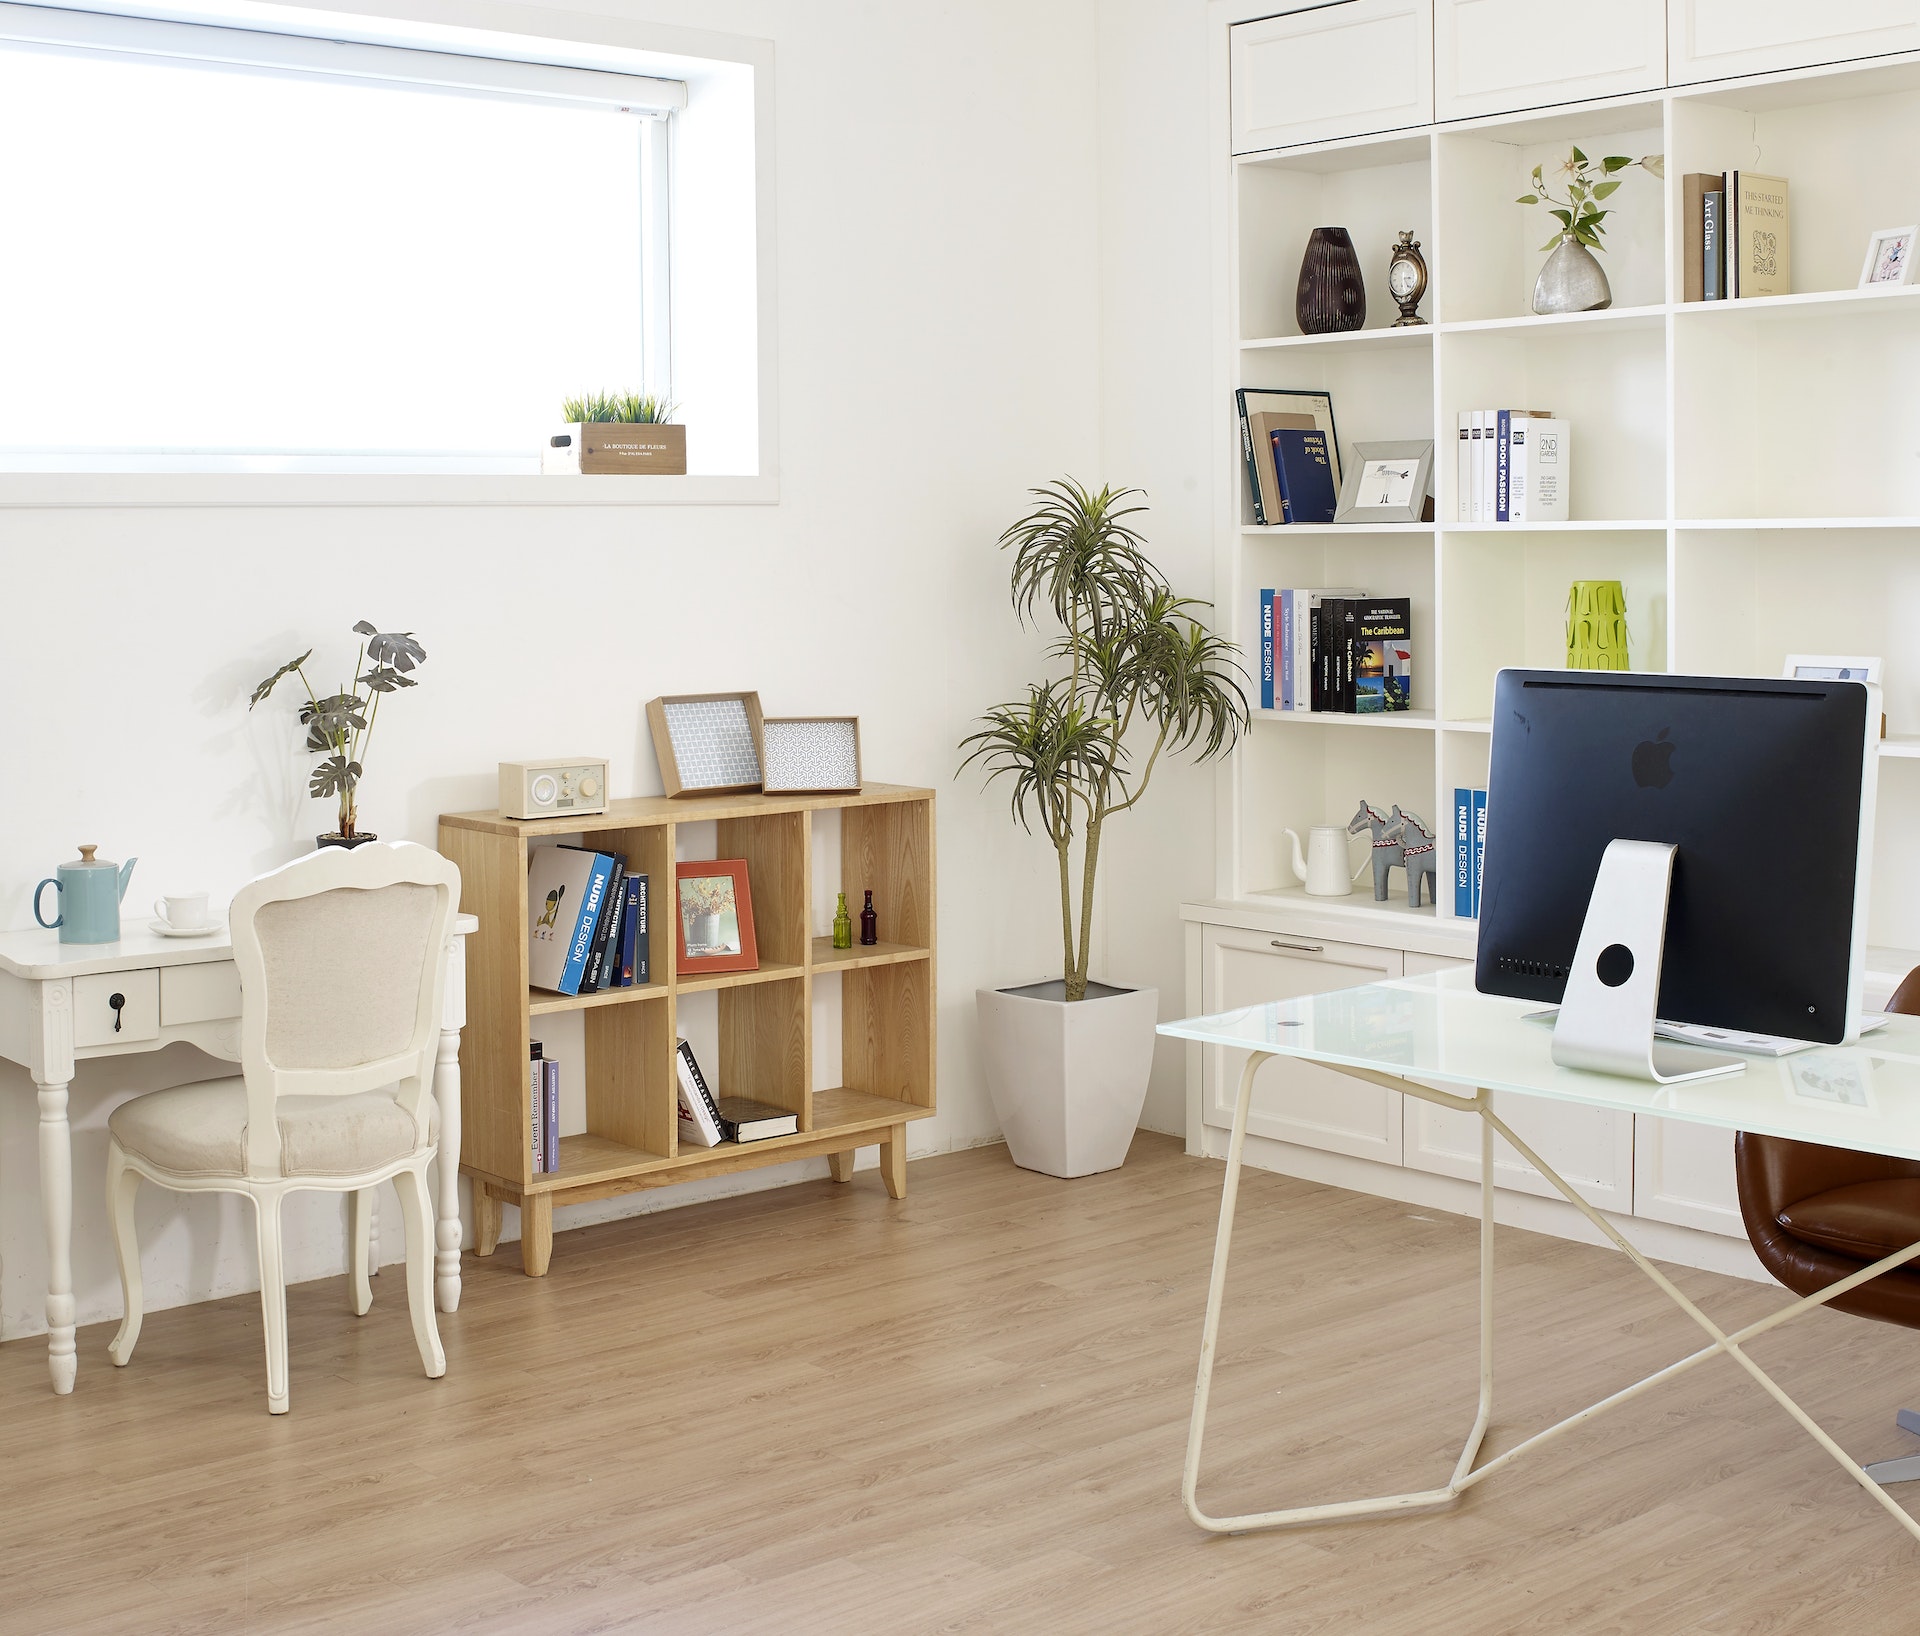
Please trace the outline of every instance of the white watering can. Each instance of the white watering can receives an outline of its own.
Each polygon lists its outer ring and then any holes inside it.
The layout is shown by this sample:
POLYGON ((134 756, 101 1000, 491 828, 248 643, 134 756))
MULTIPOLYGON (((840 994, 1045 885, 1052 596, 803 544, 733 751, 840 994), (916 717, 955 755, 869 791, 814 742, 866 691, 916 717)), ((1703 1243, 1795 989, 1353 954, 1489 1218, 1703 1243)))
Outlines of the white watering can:
POLYGON ((1331 897, 1351 894, 1352 885, 1371 862, 1370 852, 1349 875, 1350 856, 1347 830, 1339 825, 1312 826, 1304 855, 1299 835, 1289 828, 1282 832, 1291 843, 1293 871, 1303 884, 1307 894, 1331 897))

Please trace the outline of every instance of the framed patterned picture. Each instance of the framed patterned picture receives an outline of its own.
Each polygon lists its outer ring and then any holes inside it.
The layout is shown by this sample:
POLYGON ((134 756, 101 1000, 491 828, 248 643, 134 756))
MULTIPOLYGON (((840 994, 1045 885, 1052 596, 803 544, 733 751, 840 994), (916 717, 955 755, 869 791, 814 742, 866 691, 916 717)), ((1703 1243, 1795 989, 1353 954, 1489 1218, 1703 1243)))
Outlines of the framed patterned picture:
POLYGON ((765 718, 760 729, 760 758, 764 792, 771 794, 858 793, 862 783, 858 717, 765 718))
POLYGON ((756 691, 705 695, 663 696, 648 703, 647 714, 665 792, 670 797, 729 794, 757 791, 761 786, 760 737, 762 714, 756 691))
POLYGON ((676 973, 680 976, 755 970, 759 968, 747 864, 743 859, 684 861, 675 864, 677 956, 676 973))

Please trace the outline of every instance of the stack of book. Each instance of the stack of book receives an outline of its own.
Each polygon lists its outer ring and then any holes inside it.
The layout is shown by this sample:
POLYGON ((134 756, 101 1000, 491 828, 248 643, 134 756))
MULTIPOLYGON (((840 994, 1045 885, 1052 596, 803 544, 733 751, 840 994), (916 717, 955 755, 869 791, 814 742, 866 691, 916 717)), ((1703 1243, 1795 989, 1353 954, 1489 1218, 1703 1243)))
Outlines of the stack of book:
POLYGON ((541 1040, 532 1040, 530 1047, 529 1087, 531 1115, 530 1120, 531 1170, 537 1174, 556 1173, 559 1169, 559 1106, 560 1065, 557 1060, 547 1057, 541 1040))
POLYGON ((699 1147, 715 1147, 725 1142, 746 1143, 798 1132, 797 1113, 743 1097, 716 1097, 709 1086, 687 1039, 677 1040, 676 1061, 679 1141, 699 1147))
POLYGON ((1568 423, 1540 410, 1493 409, 1461 411, 1458 418, 1457 522, 1472 526, 1517 523, 1562 522, 1569 520, 1570 436, 1568 423))
POLYGON ((567 844, 534 849, 528 860, 529 975, 531 985, 571 996, 649 983, 648 875, 628 872, 624 857, 567 844))
POLYGON ((1454 894, 1454 913, 1456 917, 1478 919, 1480 912, 1487 802, 1486 790, 1456 787, 1452 850, 1454 894))
POLYGON ((1254 520, 1259 526, 1323 524, 1334 521, 1341 482, 1341 469, 1330 395, 1324 392, 1273 388, 1239 388, 1235 394, 1254 520))
POLYGON ((1358 589, 1263 589, 1260 593, 1260 655, 1261 705, 1263 709, 1340 714, 1369 714, 1406 711, 1412 709, 1410 599, 1372 597, 1358 589))
POLYGON ((1688 174, 1683 179, 1683 297, 1688 302, 1787 294, 1791 291, 1789 198, 1787 179, 1745 171, 1688 174))

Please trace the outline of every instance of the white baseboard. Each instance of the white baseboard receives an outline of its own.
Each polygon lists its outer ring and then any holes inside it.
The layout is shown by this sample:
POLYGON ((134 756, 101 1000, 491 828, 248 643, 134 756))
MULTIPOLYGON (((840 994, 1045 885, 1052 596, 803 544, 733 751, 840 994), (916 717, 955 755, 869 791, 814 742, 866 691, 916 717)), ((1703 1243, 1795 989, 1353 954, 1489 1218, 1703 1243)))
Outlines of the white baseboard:
MULTIPOLYGON (((1477 1218, 1480 1210, 1480 1188, 1474 1182, 1248 1135, 1243 1162, 1252 1167, 1409 1204, 1477 1218)), ((1748 1242, 1705 1231, 1608 1212, 1602 1212, 1648 1258, 1773 1284, 1748 1242)), ((1554 1237, 1615 1248, 1581 1213, 1564 1201, 1496 1188, 1495 1213, 1497 1222, 1554 1237)), ((1229 1133, 1207 1126, 1202 1135, 1202 1156, 1225 1159, 1229 1133)))

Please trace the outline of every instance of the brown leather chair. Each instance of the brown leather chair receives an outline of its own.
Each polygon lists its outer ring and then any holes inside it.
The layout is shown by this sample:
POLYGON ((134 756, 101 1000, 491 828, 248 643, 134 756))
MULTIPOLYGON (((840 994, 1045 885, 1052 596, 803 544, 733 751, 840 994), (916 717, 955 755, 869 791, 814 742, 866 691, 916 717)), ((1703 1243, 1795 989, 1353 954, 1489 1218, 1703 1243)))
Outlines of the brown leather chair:
MULTIPOLYGON (((1768 1272, 1796 1294, 1809 1295, 1920 1239, 1920 1163, 1743 1132, 1735 1138, 1736 1173, 1744 1224, 1757 1255, 1768 1272)), ((1920 1262, 1882 1274, 1828 1304, 1841 1312, 1920 1329, 1920 1262)), ((1920 1479, 1920 1455, 1868 1465, 1865 1470, 1882 1483, 1920 1479)), ((1886 1009, 1920 1015, 1920 967, 1904 979, 1886 1009)), ((1920 1434, 1920 1412, 1900 1410, 1898 1425, 1920 1434)))

